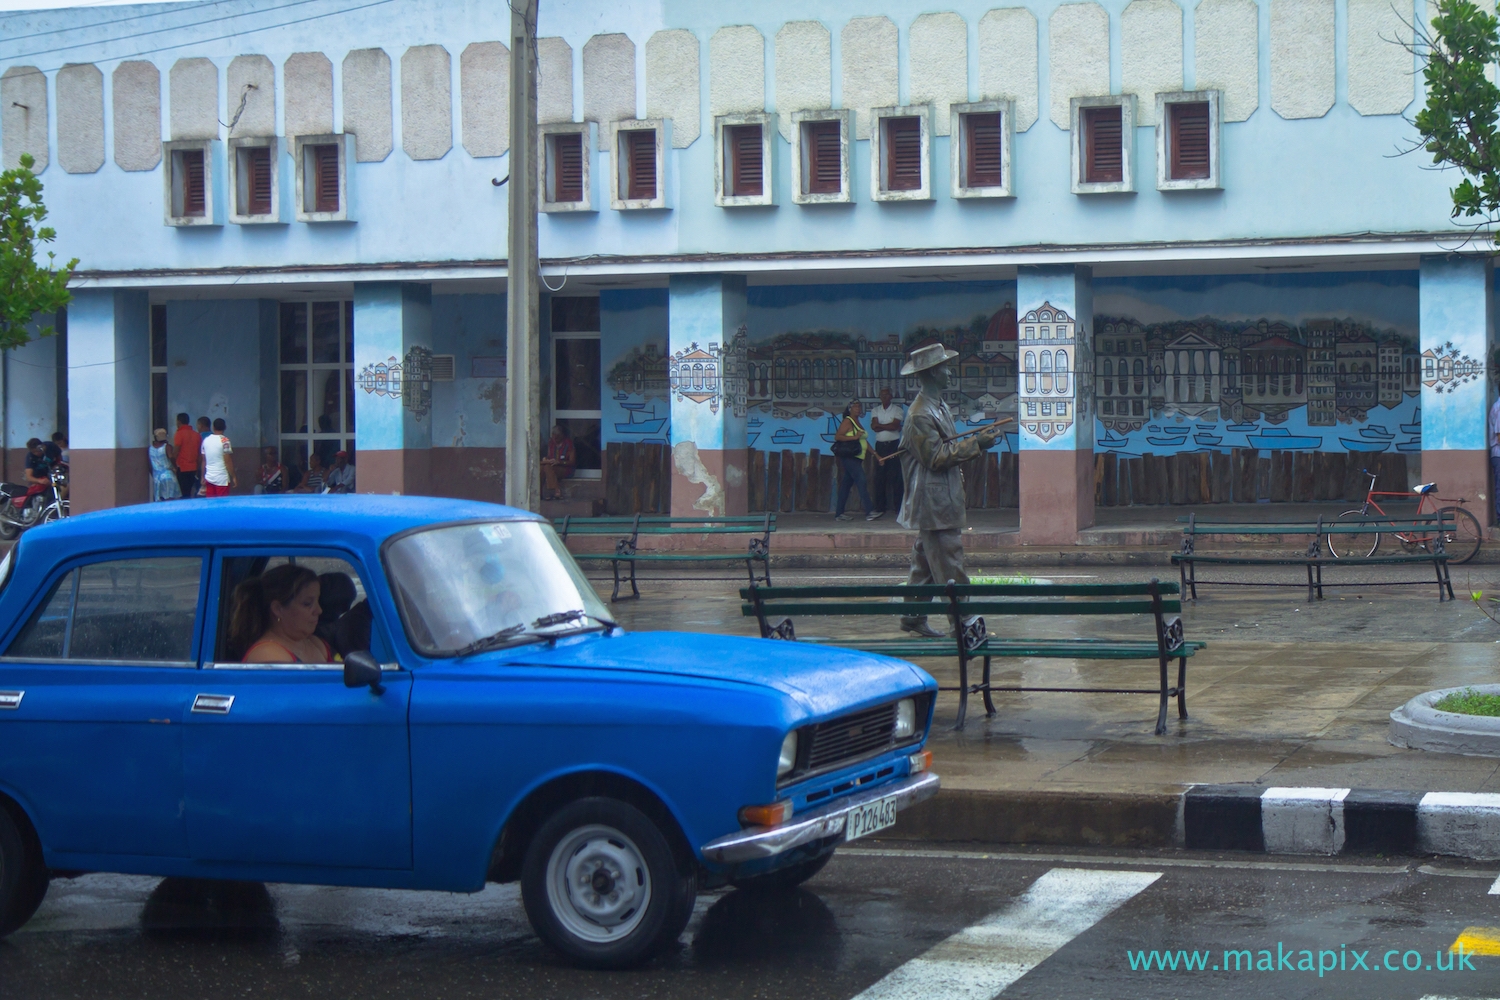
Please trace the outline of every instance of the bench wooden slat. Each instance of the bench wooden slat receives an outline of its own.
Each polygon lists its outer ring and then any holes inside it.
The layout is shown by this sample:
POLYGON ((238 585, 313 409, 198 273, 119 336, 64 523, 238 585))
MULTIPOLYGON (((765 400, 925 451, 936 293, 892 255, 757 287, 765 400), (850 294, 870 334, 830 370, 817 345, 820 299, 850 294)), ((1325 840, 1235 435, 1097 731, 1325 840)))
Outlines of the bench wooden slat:
MULTIPOLYGON (((1080 597, 1149 596, 1149 585, 1135 584, 969 584, 955 586, 955 593, 962 598, 976 595, 991 596, 1022 596, 1042 598, 1073 596, 1080 597)), ((762 600, 818 598, 831 595, 840 598, 904 598, 912 596, 927 598, 947 598, 947 585, 897 585, 893 584, 826 587, 775 587, 755 588, 762 600)), ((1162 582, 1158 589, 1163 596, 1178 594, 1180 589, 1177 583, 1162 582)), ((751 590, 741 587, 740 596, 746 600, 751 599, 751 590)))
MULTIPOLYGON (((972 598, 961 602, 964 614, 1020 616, 1088 615, 1092 616, 1153 614, 1155 609, 1150 601, 1070 602, 1013 602, 987 601, 972 598)), ((761 608, 768 617, 811 615, 815 616, 932 614, 947 615, 949 610, 946 604, 936 601, 884 602, 827 600, 823 601, 764 601, 761 608)), ((1162 601, 1162 611, 1177 615, 1181 609, 1180 601, 1162 601)), ((744 615, 755 616, 754 604, 742 605, 744 615)))

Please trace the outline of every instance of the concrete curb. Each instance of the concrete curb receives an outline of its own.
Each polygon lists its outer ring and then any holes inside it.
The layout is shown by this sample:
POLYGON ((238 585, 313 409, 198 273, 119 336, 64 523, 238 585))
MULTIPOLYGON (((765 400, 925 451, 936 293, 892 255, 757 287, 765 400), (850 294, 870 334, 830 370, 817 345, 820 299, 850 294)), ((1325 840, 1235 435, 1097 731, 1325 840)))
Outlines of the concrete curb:
POLYGON ((1500 694, 1500 684, 1474 685, 1429 691, 1417 696, 1390 713, 1389 742, 1398 747, 1477 756, 1500 756, 1500 718, 1470 715, 1436 710, 1433 705, 1451 693, 1471 690, 1484 694, 1500 694))
POLYGON ((893 839, 1127 848, 1177 848, 1313 855, 1362 854, 1441 854, 1480 860, 1500 860, 1500 794, 1198 784, 1179 792, 1124 794, 1097 792, 943 790, 938 796, 902 814, 889 836, 893 839))

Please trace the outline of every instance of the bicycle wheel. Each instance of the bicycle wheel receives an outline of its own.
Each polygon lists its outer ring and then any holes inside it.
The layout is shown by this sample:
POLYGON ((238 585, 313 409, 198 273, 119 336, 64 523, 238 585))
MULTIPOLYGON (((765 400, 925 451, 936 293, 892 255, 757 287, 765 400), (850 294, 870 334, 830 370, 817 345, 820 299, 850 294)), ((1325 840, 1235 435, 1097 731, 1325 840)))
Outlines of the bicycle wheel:
POLYGON ((1445 516, 1451 513, 1454 523, 1453 529, 1443 532, 1444 546, 1451 562, 1457 564, 1467 563, 1477 554, 1483 535, 1482 530, 1476 517, 1464 507, 1452 506, 1440 509, 1439 514, 1445 516))
MULTIPOLYGON (((1373 556, 1380 544, 1381 534, 1377 532, 1373 534, 1353 533, 1330 533, 1327 537, 1327 544, 1331 555, 1335 558, 1357 558, 1373 556)), ((1361 523, 1367 520, 1364 511, 1356 509, 1347 511, 1339 515, 1338 521, 1342 523, 1361 523)))

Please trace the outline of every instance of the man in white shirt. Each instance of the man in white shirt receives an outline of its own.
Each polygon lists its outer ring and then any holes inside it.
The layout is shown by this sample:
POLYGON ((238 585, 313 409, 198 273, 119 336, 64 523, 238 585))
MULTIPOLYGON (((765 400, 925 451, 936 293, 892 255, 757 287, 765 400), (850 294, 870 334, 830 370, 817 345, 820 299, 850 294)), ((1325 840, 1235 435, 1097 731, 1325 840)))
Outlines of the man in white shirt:
MULTIPOLYGON (((875 434, 875 449, 878 460, 893 454, 898 450, 905 413, 902 405, 892 403, 892 391, 888 386, 880 390, 880 404, 871 410, 871 427, 875 434)), ((888 502, 892 502, 899 511, 904 493, 900 460, 887 461, 877 461, 875 474, 873 504, 877 513, 885 513, 888 509, 888 502)))
POLYGON ((201 466, 204 481, 203 496, 210 497, 228 496, 231 489, 237 485, 232 456, 232 446, 225 433, 227 426, 223 418, 216 418, 212 425, 213 433, 204 437, 200 445, 202 461, 201 466))
POLYGON ((336 453, 333 466, 326 476, 325 481, 327 493, 355 493, 355 467, 349 463, 347 451, 340 450, 336 453))
POLYGON ((1489 450, 1492 473, 1492 508, 1495 514, 1495 523, 1500 524, 1500 397, 1491 406, 1488 417, 1489 450))

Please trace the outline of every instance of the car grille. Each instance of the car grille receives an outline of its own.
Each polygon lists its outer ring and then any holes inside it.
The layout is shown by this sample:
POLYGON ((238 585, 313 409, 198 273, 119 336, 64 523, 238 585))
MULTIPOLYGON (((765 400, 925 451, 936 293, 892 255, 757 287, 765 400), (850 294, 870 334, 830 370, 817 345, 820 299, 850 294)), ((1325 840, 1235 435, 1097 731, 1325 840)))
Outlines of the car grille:
POLYGON ((810 771, 819 771, 850 761, 863 758, 892 745, 896 706, 892 703, 862 711, 810 727, 809 749, 805 767, 810 771))

